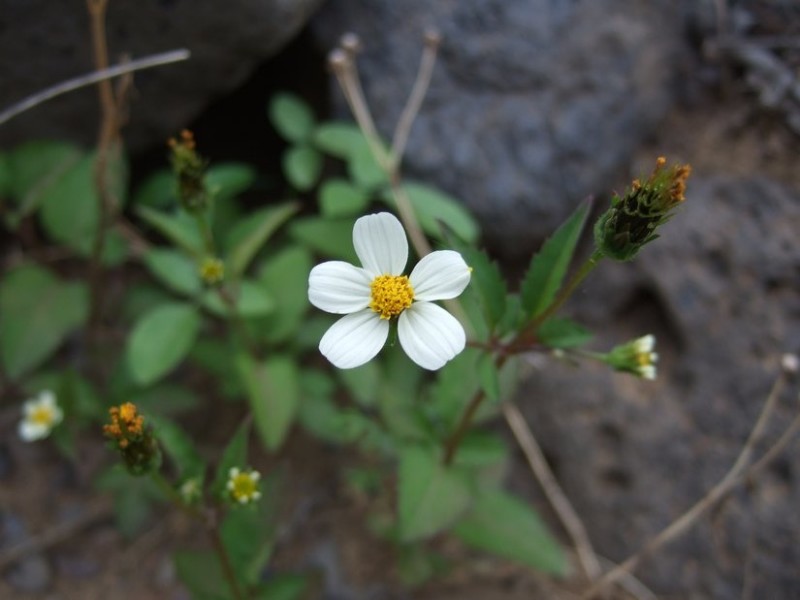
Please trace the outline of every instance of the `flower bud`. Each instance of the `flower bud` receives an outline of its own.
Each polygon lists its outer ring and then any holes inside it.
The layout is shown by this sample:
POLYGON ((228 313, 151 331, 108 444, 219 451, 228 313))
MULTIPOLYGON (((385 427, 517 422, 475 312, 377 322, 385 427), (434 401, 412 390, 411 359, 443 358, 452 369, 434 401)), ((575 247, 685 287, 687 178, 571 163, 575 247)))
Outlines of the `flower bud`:
POLYGON ((612 198, 611 206, 599 219, 595 226, 595 242, 598 249, 605 255, 613 259, 623 261, 632 259, 644 245, 657 238, 657 228, 670 219, 673 209, 685 201, 686 181, 691 171, 690 166, 677 164, 665 169, 666 160, 659 156, 654 170, 646 181, 634 180, 631 186, 622 197, 616 195, 612 198))
POLYGON ((201 213, 209 207, 210 201, 210 196, 205 183, 205 176, 207 168, 207 162, 197 153, 195 141, 192 132, 183 129, 179 139, 171 138, 168 143, 171 150, 170 158, 173 170, 177 179, 177 194, 182 207, 189 213, 201 213))
POLYGON ((119 452, 122 459, 129 472, 134 475, 144 475, 159 468, 161 464, 161 454, 158 444, 151 431, 145 427, 144 417, 138 413, 137 407, 129 402, 109 409, 110 422, 102 427, 104 434, 119 452))
POLYGON ((615 347, 601 359, 616 370, 633 374, 643 379, 654 380, 656 376, 656 363, 659 356, 653 351, 655 346, 655 336, 647 335, 615 347))

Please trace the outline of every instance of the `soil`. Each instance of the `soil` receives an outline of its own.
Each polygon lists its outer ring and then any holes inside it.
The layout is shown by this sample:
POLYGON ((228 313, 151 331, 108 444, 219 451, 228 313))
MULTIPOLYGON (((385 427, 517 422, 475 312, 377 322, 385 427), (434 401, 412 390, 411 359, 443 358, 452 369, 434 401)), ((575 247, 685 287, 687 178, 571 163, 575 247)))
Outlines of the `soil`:
MULTIPOLYGON (((17 407, 7 400, 0 418, 0 504, 3 511, 14 514, 28 525, 33 540, 43 540, 74 518, 96 511, 96 519, 41 552, 50 566, 51 581, 44 591, 25 593, 8 583, 15 566, 8 567, 0 577, 0 599, 180 599, 190 597, 175 576, 170 556, 176 549, 209 547, 205 534, 183 515, 169 510, 152 518, 142 535, 132 540, 125 540, 114 526, 106 499, 91 488, 92 475, 114 459, 97 434, 81 441, 78 463, 66 463, 48 444, 23 444, 16 436, 17 407)), ((536 598, 577 598, 581 585, 575 578, 561 581, 546 578, 501 560, 478 555, 444 538, 433 542, 437 549, 453 560, 454 568, 440 579, 413 589, 400 585, 391 545, 372 534, 363 522, 366 511, 387 500, 354 494, 340 479, 340 466, 357 464, 364 459, 348 451, 334 450, 296 430, 282 451, 274 458, 263 457, 253 466, 266 473, 280 466, 290 477, 284 509, 286 515, 271 569, 276 572, 314 571, 341 578, 340 590, 360 592, 352 598, 414 598, 422 600, 518 600, 536 598), (335 564, 321 555, 328 541, 335 564)), ((800 189, 800 171, 797 167, 800 139, 787 128, 780 115, 764 113, 746 87, 734 78, 724 93, 718 88, 702 91, 667 116, 658 136, 638 153, 635 171, 648 172, 656 155, 691 163, 696 177, 715 175, 766 176, 800 189)), ((222 439, 226 425, 208 422, 197 427, 196 436, 222 439)), ((530 477, 520 464, 516 477, 530 477)), ((559 531, 557 523, 551 522, 552 530, 559 531)))

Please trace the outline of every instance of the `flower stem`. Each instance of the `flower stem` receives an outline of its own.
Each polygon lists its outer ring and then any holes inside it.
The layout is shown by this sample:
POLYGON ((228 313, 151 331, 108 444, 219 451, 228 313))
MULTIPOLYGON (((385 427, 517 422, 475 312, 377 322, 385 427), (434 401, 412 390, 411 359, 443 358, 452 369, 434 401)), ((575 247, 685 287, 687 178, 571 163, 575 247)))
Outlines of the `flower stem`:
POLYGON ((605 255, 597 249, 581 266, 572 276, 566 285, 564 285, 551 304, 533 320, 530 329, 535 330, 543 323, 557 312, 565 302, 574 292, 578 286, 596 267, 605 255))

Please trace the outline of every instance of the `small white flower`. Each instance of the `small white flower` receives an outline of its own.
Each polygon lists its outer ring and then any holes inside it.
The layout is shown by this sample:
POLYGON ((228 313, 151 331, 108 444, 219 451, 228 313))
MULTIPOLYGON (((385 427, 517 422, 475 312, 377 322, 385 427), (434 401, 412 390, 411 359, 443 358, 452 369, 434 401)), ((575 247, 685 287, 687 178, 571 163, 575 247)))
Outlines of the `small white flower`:
POLYGON ((55 426, 63 421, 63 412, 57 404, 55 396, 51 391, 41 391, 37 398, 26 401, 23 406, 23 418, 18 427, 18 432, 21 439, 28 442, 42 439, 47 437, 55 426))
POLYGON ((319 344, 320 352, 338 368, 347 369, 360 366, 375 357, 387 340, 392 319, 397 318, 399 342, 406 353, 417 365, 429 370, 439 369, 464 349, 466 340, 464 329, 456 318, 432 301, 451 299, 460 295, 470 281, 471 271, 459 253, 447 250, 433 252, 422 258, 407 277, 402 274, 408 258, 408 244, 404 230, 398 219, 389 213, 380 213, 359 218, 354 225, 353 243, 362 268, 340 261, 325 262, 313 268, 309 277, 309 300, 315 306, 327 312, 346 315, 329 328, 319 344))
POLYGON ((242 471, 238 468, 234 467, 229 469, 229 476, 227 484, 227 488, 233 500, 241 504, 246 504, 250 502, 255 502, 261 498, 261 493, 258 489, 258 483, 260 479, 260 473, 254 470, 242 471))

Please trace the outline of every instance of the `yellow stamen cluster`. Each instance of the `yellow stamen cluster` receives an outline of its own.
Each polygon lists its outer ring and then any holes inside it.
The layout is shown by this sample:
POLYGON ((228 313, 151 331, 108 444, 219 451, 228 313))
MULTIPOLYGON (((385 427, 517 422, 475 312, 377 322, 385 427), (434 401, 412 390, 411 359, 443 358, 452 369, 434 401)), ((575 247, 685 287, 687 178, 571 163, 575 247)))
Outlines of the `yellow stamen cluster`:
POLYGON ((32 422, 44 426, 49 427, 53 425, 57 417, 56 412, 52 406, 46 405, 39 405, 32 410, 28 416, 28 419, 32 422))
POLYGON ((110 423, 103 426, 103 430, 105 435, 118 443, 120 449, 125 449, 131 442, 139 440, 142 436, 144 431, 144 417, 138 414, 136 406, 130 402, 109 409, 110 419, 110 423))
POLYGON ((414 291, 407 276, 380 275, 371 282, 371 300, 369 307, 383 319, 387 320, 397 316, 404 310, 411 306, 414 298, 414 291))
POLYGON ((215 257, 205 257, 199 267, 199 273, 202 280, 206 285, 215 285, 223 280, 225 271, 223 261, 215 257))
POLYGON ((227 484, 227 488, 233 500, 241 504, 245 504, 256 501, 261 498, 261 493, 258 489, 258 483, 260 479, 260 472, 252 470, 242 471, 235 467, 230 469, 229 474, 229 478, 227 484))

